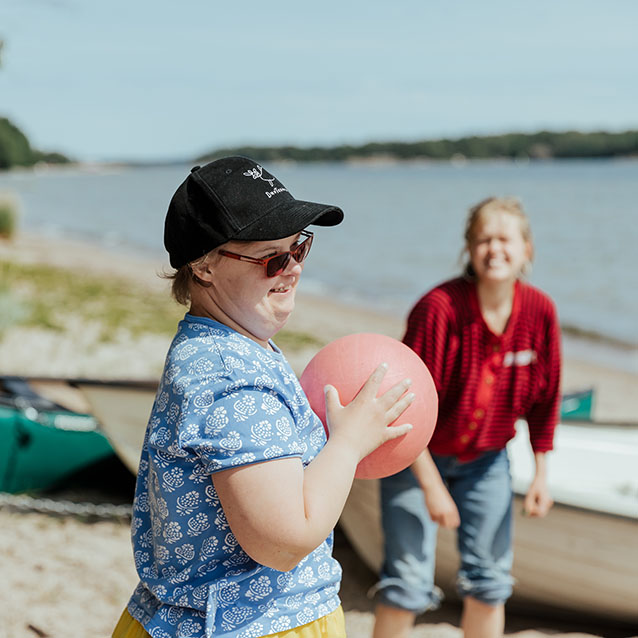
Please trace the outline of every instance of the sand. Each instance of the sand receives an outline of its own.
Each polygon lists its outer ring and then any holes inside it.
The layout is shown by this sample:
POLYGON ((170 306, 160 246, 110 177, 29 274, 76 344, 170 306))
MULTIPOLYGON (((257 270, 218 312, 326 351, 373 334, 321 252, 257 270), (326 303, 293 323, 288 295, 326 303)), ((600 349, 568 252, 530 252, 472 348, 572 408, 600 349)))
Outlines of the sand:
MULTIPOLYGON (((108 520, 88 523, 74 516, 59 517, 36 513, 19 512, 0 508, 0 552, 2 568, 0 583, 0 638, 34 638, 47 636, 51 638, 107 638, 111 631, 136 582, 127 523, 108 520)), ((344 579, 341 592, 349 638, 366 638, 371 635, 373 619, 373 603, 365 594, 375 581, 374 575, 360 562, 343 537, 338 532, 335 553, 344 568, 344 579)), ((563 638, 601 636, 632 636, 630 628, 607 627, 578 619, 568 620, 518 614, 508 615, 506 633, 517 638, 545 638, 550 635, 559 635, 563 638)), ((441 610, 421 616, 413 633, 414 638, 461 638, 462 634, 457 624, 459 609, 457 603, 447 603, 441 610)))
MULTIPOLYGON (((0 638, 66 637, 73 636, 97 638, 108 637, 136 582, 127 522, 112 520, 89 521, 75 516, 57 516, 2 507, 0 513, 0 638)), ((116 377, 143 378, 159 374, 168 343, 168 337, 151 337, 133 340, 124 337, 113 345, 95 344, 92 331, 71 332, 68 336, 18 328, 9 330, 0 341, 0 373, 25 375, 116 377)), ((152 289, 166 289, 167 284, 156 276, 166 265, 147 256, 125 254, 110 249, 63 239, 23 235, 10 243, 0 241, 0 258, 55 265, 113 276, 126 276, 152 289)), ((401 319, 301 294, 288 328, 317 335, 325 342, 347 333, 369 331, 400 337, 404 326, 401 319)), ((638 376, 587 362, 569 359, 565 362, 564 389, 594 386, 597 390, 596 418, 612 420, 635 420, 638 415, 638 376)), ((375 578, 354 553, 343 536, 337 533, 336 554, 345 569, 342 596, 350 638, 363 638, 371 635, 373 602, 365 595, 375 578)), ((530 617, 520 612, 509 614, 505 633, 522 638, 541 638, 548 635, 638 636, 638 629, 597 624, 580 618, 561 620, 536 614, 530 617)), ((451 601, 439 611, 421 616, 414 632, 414 637, 459 638, 457 602, 451 601)), ((130 499, 130 485, 126 485, 119 493, 84 492, 82 486, 70 495, 76 499, 130 499)), ((300 372, 315 350, 307 349, 289 355, 293 367, 300 372)), ((114 479, 111 470, 99 479, 110 485, 114 479)), ((57 494, 53 498, 69 498, 69 493, 57 494)))

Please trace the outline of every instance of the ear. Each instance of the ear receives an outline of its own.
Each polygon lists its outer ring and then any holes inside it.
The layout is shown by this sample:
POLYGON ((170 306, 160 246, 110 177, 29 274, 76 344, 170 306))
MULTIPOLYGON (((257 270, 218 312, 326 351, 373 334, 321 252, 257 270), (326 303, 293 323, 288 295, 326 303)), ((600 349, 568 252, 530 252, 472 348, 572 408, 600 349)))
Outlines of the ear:
POLYGON ((204 282, 208 283, 212 282, 213 276, 213 271, 211 267, 210 261, 207 259, 197 264, 193 264, 191 267, 192 272, 196 278, 204 282))
POLYGON ((526 255, 528 262, 532 262, 534 258, 534 248, 532 242, 526 239, 525 244, 526 255))

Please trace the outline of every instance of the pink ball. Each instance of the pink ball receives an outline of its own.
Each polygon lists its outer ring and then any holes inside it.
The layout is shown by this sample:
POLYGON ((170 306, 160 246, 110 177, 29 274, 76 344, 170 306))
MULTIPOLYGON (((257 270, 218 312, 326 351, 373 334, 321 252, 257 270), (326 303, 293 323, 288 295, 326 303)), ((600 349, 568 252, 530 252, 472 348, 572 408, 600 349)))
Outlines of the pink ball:
POLYGON ((339 338, 322 348, 307 365, 301 376, 300 381, 313 410, 323 423, 327 432, 324 386, 328 384, 333 385, 338 391, 341 402, 344 406, 354 398, 371 374, 382 363, 388 363, 388 369, 379 390, 380 395, 404 378, 413 380, 410 389, 416 396, 413 402, 391 426, 407 423, 413 424, 413 429, 404 436, 387 442, 365 457, 358 465, 355 477, 367 479, 380 478, 394 474, 408 467, 428 444, 436 423, 438 408, 438 398, 435 386, 429 371, 419 356, 410 348, 396 339, 384 335, 369 333, 360 333, 339 338))

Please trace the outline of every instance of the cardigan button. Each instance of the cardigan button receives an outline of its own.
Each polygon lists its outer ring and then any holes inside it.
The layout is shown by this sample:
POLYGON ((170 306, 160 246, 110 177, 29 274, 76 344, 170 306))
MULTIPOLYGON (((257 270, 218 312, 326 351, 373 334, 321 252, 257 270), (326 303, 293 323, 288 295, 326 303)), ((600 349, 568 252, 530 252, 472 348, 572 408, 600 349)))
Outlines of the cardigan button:
POLYGON ((482 419, 485 415, 485 411, 481 408, 477 408, 473 413, 473 417, 476 419, 482 419))
POLYGON ((460 438, 460 442, 463 444, 465 444, 469 442, 470 438, 468 435, 462 435, 460 438))
POLYGON ((468 429, 473 430, 475 430, 478 426, 478 424, 474 421, 473 421, 468 424, 468 429))

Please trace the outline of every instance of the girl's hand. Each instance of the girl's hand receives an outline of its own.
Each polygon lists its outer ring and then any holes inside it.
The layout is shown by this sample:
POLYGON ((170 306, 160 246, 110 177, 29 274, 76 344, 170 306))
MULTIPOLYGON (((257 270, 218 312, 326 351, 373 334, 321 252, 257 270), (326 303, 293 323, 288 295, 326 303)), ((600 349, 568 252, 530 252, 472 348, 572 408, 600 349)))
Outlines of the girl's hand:
POLYGON ((404 435, 413 428, 411 424, 404 424, 391 427, 386 427, 399 417, 412 402, 416 396, 412 393, 406 393, 411 383, 409 378, 398 383, 381 395, 377 396, 380 385, 388 368, 387 364, 381 364, 371 375, 354 399, 344 407, 341 403, 338 392, 333 386, 326 386, 326 417, 331 440, 341 442, 357 453, 359 461, 385 442, 404 435))

